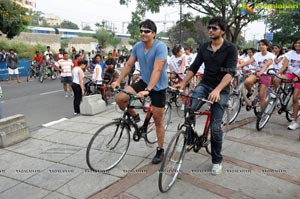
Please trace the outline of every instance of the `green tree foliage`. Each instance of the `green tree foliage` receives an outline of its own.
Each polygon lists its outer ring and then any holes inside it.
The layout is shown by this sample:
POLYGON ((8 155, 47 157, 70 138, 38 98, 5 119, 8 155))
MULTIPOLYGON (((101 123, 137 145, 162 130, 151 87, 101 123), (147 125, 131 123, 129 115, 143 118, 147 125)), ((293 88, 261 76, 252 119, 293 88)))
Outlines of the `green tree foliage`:
MULTIPOLYGON (((114 32, 106 30, 102 28, 99 28, 93 36, 95 38, 99 41, 98 42, 102 47, 103 48, 108 47, 106 46, 111 45, 115 48, 117 47, 117 46, 121 41, 121 39, 117 38, 115 38, 115 36, 114 32)), ((98 27, 100 27, 96 25, 97 24, 94 24, 98 27)))
MULTIPOLYGON (((226 38, 232 42, 236 43, 240 32, 242 28, 250 23, 262 17, 261 16, 262 9, 257 11, 256 13, 251 13, 244 15, 241 14, 242 6, 245 0, 217 0, 213 1, 209 0, 196 0, 194 1, 188 0, 140 0, 137 3, 136 12, 139 13, 139 16, 143 16, 146 11, 150 11, 156 13, 160 11, 160 6, 179 6, 181 4, 198 12, 203 16, 209 18, 215 16, 221 16, 227 19, 228 23, 227 25, 226 38)), ((120 0, 120 4, 127 4, 132 0, 120 0)), ((254 2, 259 3, 263 2, 265 3, 268 1, 260 1, 258 0, 254 2)))
MULTIPOLYGON (((273 43, 280 44, 284 45, 291 44, 293 40, 297 37, 300 37, 300 12, 299 8, 295 9, 291 8, 287 8, 283 9, 275 9, 269 10, 266 14, 266 21, 268 28, 269 32, 274 33, 273 39, 273 43)), ((294 0, 284 0, 284 4, 297 5, 294 0)), ((275 1, 275 3, 283 3, 282 1, 275 1)))
POLYGON ((70 21, 66 20, 62 21, 62 23, 60 24, 60 28, 71 29, 79 30, 77 29, 79 29, 78 25, 70 21))
POLYGON ((25 29, 26 25, 29 23, 30 19, 27 14, 27 9, 26 9, 10 0, 1 0, 0 3, 0 30, 5 34, 7 38, 12 39, 13 37, 17 35, 25 29))
POLYGON ((82 30, 91 31, 93 30, 91 28, 88 24, 86 27, 85 25, 82 29, 82 30))

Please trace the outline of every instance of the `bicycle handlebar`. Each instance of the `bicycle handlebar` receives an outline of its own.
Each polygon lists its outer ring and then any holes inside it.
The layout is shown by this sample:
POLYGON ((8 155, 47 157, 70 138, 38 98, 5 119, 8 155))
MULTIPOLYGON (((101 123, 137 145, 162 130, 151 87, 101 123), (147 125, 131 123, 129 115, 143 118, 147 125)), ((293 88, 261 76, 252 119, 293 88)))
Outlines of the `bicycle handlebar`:
POLYGON ((298 82, 300 82, 300 79, 298 75, 294 73, 292 73, 297 79, 295 82, 293 79, 285 78, 282 77, 277 74, 275 69, 273 68, 272 68, 267 70, 267 74, 270 75, 274 76, 280 79, 281 80, 283 80, 295 83, 298 82))
POLYGON ((185 94, 183 90, 175 88, 169 86, 169 88, 172 90, 168 92, 172 92, 172 91, 177 93, 178 94, 182 96, 184 96, 195 99, 199 100, 203 102, 210 103, 208 104, 212 104, 215 103, 209 100, 210 99, 196 97, 189 95, 185 94))

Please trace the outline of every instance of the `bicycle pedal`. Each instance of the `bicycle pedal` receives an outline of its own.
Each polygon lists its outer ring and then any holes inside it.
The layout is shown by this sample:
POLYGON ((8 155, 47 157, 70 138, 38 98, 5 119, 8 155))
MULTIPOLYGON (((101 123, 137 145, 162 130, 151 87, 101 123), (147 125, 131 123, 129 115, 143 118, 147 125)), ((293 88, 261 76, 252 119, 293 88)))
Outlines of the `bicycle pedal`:
POLYGON ((185 150, 188 152, 193 149, 194 145, 186 145, 185 150))

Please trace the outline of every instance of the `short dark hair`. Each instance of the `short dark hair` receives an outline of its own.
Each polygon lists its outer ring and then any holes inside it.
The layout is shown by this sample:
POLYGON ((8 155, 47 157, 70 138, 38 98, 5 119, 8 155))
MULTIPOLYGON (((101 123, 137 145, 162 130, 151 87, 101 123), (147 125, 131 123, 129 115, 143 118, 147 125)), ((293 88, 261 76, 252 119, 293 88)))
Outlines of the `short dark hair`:
POLYGON ((157 32, 157 28, 155 23, 151 20, 150 19, 146 19, 146 20, 141 22, 139 27, 141 28, 142 27, 147 28, 151 30, 156 33, 157 32))
POLYGON ((87 60, 82 60, 78 61, 78 64, 79 66, 83 64, 86 65, 88 64, 87 60))
POLYGON ((65 51, 64 50, 63 55, 67 54, 69 53, 65 51))
POLYGON ((211 25, 215 24, 219 26, 222 31, 225 31, 226 29, 227 24, 226 19, 220 16, 216 16, 212 18, 211 18, 209 22, 209 25, 211 25))
POLYGON ((50 48, 50 46, 47 46, 47 48, 50 48))
POLYGON ((267 46, 270 47, 270 44, 268 40, 266 39, 262 39, 257 43, 262 43, 267 46))
POLYGON ((175 55, 179 52, 180 52, 182 48, 180 44, 176 45, 175 45, 172 50, 173 55, 175 55))

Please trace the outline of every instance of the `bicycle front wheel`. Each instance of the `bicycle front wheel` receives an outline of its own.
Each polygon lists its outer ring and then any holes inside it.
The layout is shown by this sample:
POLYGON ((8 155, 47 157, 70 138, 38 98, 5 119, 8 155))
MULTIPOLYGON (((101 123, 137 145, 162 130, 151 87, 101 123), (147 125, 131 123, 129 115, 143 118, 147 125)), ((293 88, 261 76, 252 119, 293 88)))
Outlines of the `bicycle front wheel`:
POLYGON ((163 160, 159 172, 159 182, 158 180, 159 189, 162 193, 167 192, 174 184, 177 177, 180 172, 180 169, 183 163, 183 161, 185 153, 186 140, 185 131, 183 130, 179 130, 172 139, 168 146, 163 160))
POLYGON ((119 163, 124 157, 127 151, 129 146, 130 140, 129 128, 122 122, 116 121, 117 122, 112 122, 105 125, 98 130, 92 138, 89 143, 87 149, 86 156, 86 160, 89 167, 92 171, 99 172, 105 172, 110 170, 119 164, 119 163))
POLYGON ((261 114, 257 119, 256 125, 256 129, 259 131, 262 130, 269 120, 274 110, 277 103, 277 98, 272 98, 270 97, 267 102, 261 113, 261 114))
POLYGON ((242 100, 240 95, 238 94, 231 94, 229 97, 228 105, 229 113, 229 124, 232 124, 234 122, 238 115, 241 109, 242 104, 242 100))

